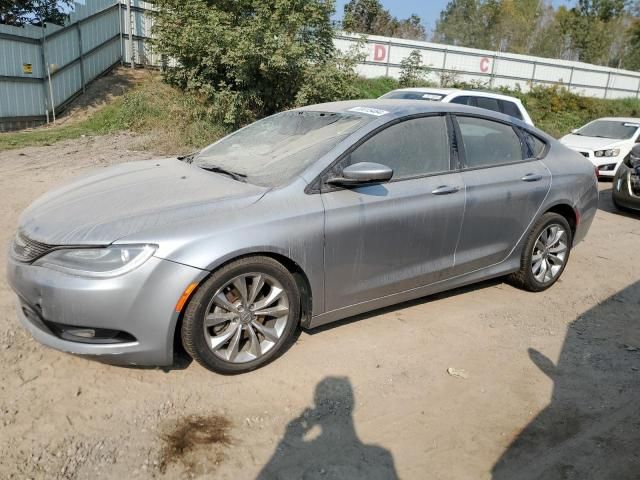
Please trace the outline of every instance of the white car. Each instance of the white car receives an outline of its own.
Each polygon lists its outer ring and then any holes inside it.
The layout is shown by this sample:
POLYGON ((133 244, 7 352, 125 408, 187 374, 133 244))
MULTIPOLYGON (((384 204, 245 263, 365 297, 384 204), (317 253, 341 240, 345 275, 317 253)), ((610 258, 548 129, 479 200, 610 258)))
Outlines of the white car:
POLYGON ((384 99, 403 99, 437 101, 448 103, 461 104, 499 112, 516 118, 528 124, 534 126, 531 118, 520 100, 514 97, 476 90, 469 90, 455 89, 422 87, 424 88, 410 88, 398 89, 391 91, 379 98, 384 99))
POLYGON ((640 118, 622 118, 608 117, 595 120, 559 139, 563 144, 587 157, 598 169, 598 176, 613 178, 619 166, 628 155, 635 144, 639 142, 640 130, 640 118))

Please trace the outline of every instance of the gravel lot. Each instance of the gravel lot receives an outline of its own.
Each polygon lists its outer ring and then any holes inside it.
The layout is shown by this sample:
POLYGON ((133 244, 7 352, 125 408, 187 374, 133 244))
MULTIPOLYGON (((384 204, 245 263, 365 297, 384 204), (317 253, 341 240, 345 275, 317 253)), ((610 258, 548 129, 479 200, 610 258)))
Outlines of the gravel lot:
MULTIPOLYGON (((601 183, 601 208, 588 237, 574 252, 562 280, 548 291, 534 295, 494 281, 382 310, 299 336, 297 343, 281 359, 256 372, 234 378, 215 375, 184 359, 168 370, 113 367, 54 351, 37 344, 18 326, 14 310, 14 296, 2 275, 0 282, 0 478, 260 478, 553 479, 640 479, 640 217, 614 212, 608 183, 601 183)), ((121 161, 153 157, 150 153, 129 150, 139 139, 124 135, 81 139, 47 147, 0 152, 0 260, 2 264, 20 212, 38 195, 70 178, 121 161)))

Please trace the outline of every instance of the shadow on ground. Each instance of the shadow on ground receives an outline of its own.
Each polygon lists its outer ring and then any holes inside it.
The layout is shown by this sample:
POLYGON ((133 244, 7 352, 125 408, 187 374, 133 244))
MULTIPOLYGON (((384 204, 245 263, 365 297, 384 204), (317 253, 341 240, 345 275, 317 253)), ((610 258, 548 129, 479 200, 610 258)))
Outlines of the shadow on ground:
POLYGON ((615 207, 613 203, 612 196, 612 184, 610 181, 600 182, 599 199, 598 208, 603 211, 616 214, 625 217, 637 219, 640 219, 640 214, 632 211, 622 211, 615 207))
POLYGON ((640 282, 636 282, 581 315, 570 324, 557 365, 539 351, 529 349, 529 355, 533 363, 553 381, 553 391, 550 404, 518 435, 493 468, 493 480, 525 479, 564 480, 608 479, 627 480, 640 479, 640 282))
POLYGON ((391 453, 387 450, 378 446, 363 444, 356 434, 353 415, 354 397, 352 386, 348 378, 340 377, 327 377, 316 386, 313 407, 305 409, 298 417, 290 421, 286 428, 285 434, 268 463, 258 475, 258 480, 291 479, 312 479, 335 480, 339 479, 362 480, 394 480, 398 478, 391 453))

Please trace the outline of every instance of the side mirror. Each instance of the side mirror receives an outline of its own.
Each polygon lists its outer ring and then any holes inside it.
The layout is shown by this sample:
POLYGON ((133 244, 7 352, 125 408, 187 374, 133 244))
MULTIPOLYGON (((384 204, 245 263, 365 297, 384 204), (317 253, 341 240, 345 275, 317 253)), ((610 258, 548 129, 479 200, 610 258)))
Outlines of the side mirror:
POLYGON ((349 166, 344 169, 341 177, 330 178, 327 183, 334 185, 348 186, 372 183, 380 183, 389 181, 393 175, 393 169, 381 164, 368 162, 361 162, 349 166))
POLYGON ((632 168, 636 168, 640 167, 640 144, 635 144, 630 153, 629 159, 629 163, 632 168))
POLYGON ((571 132, 573 134, 577 133, 579 130, 580 129, 572 129, 571 132))

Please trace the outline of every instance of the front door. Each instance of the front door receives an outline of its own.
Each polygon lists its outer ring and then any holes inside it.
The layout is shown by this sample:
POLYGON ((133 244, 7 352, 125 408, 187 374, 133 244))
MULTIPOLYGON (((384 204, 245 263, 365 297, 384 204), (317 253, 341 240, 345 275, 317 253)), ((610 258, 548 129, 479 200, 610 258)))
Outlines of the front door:
POLYGON ((451 150, 446 116, 439 115, 411 119, 394 124, 378 132, 347 155, 329 174, 339 175, 342 168, 360 162, 374 162, 386 165, 394 170, 394 176, 388 183, 350 188, 328 189, 321 194, 325 209, 325 298, 327 312, 432 283, 447 276, 454 263, 454 253, 460 232, 464 208, 464 190, 460 174, 451 170, 451 150))

